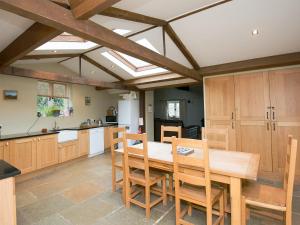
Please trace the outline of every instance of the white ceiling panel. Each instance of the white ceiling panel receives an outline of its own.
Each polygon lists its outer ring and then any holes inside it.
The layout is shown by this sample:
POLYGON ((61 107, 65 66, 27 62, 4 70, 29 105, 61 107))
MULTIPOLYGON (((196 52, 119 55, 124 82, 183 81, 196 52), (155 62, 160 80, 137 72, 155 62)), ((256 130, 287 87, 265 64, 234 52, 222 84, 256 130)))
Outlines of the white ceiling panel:
POLYGON ((34 64, 49 63, 56 63, 62 60, 67 59, 65 58, 50 58, 48 59, 41 59, 35 60, 37 59, 20 60, 17 61, 12 65, 16 64, 20 64, 18 65, 25 64, 34 64))
POLYGON ((169 20, 182 14, 193 11, 216 2, 219 0, 190 0, 186 1, 182 0, 129 0, 123 0, 114 5, 115 7, 134 12, 166 20, 169 20))
POLYGON ((249 59, 300 51, 300 0, 288 0, 284 1, 280 0, 234 0, 234 1, 221 5, 199 13, 171 23, 174 29, 201 66, 207 66, 249 59), (260 35, 252 36, 252 29, 258 29, 260 35))
POLYGON ((0 26, 1 30, 0 41, 0 51, 1 51, 11 43, 21 34, 33 24, 33 21, 24 18, 8 12, 6 11, 0 10, 0 26))
POLYGON ((66 67, 75 73, 79 74, 79 57, 75 57, 77 58, 73 58, 60 63, 62 65, 66 67))

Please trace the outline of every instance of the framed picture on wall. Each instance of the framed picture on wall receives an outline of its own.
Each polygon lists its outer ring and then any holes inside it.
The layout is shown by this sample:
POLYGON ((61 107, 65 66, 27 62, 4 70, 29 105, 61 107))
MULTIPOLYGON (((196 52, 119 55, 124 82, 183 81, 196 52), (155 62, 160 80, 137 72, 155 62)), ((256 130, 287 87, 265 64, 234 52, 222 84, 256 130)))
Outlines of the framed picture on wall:
POLYGON ((87 97, 86 95, 85 100, 85 105, 87 106, 91 105, 91 97, 87 97))
POLYGON ((15 90, 4 90, 3 93, 4 99, 7 100, 17 100, 18 96, 18 92, 15 90))

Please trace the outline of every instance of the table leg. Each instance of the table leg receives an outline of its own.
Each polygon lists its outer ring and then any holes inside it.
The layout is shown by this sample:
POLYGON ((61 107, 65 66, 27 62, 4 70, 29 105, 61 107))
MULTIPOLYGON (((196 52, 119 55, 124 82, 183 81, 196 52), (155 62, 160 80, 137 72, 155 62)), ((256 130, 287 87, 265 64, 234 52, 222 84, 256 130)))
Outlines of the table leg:
POLYGON ((231 224, 234 225, 241 225, 241 200, 242 196, 241 187, 241 179, 232 177, 230 179, 230 186, 231 204, 231 224))

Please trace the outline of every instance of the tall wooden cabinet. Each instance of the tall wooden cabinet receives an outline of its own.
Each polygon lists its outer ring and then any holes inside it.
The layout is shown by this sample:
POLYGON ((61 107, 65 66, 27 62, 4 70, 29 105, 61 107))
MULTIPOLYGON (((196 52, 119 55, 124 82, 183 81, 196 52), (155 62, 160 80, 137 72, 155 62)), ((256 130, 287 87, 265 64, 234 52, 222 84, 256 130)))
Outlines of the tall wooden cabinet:
MULTIPOLYGON (((230 149, 240 151, 258 153, 261 155, 260 170, 263 174, 270 174, 278 176, 283 172, 285 160, 287 140, 287 136, 291 134, 300 141, 300 68, 290 69, 275 70, 264 72, 258 72, 246 73, 241 75, 214 77, 205 79, 205 109, 206 125, 213 127, 222 127, 221 124, 225 127, 229 127, 230 139, 231 144, 230 149), (230 119, 230 112, 232 112, 230 119)), ((296 174, 300 176, 300 151, 298 151, 296 170, 296 174)))
POLYGON ((236 139, 235 109, 234 81, 234 76, 223 76, 221 77, 217 77, 213 78, 205 79, 205 115, 206 119, 205 122, 207 127, 216 128, 228 128, 229 132, 229 149, 234 150, 236 149, 236 139))

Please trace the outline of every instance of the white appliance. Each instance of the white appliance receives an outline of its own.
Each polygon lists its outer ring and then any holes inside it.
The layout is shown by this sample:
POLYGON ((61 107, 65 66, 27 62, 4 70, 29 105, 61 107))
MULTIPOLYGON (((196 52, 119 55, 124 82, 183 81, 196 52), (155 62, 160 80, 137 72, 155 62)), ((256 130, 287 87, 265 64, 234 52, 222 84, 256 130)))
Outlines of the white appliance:
POLYGON ((126 132, 131 133, 138 133, 139 123, 139 101, 130 99, 131 100, 120 100, 118 103, 118 121, 119 127, 126 127, 126 132))
POLYGON ((104 128, 102 127, 98 128, 93 128, 89 130, 90 138, 90 144, 89 157, 92 157, 96 155, 104 153, 104 128))

